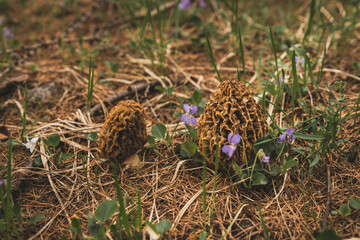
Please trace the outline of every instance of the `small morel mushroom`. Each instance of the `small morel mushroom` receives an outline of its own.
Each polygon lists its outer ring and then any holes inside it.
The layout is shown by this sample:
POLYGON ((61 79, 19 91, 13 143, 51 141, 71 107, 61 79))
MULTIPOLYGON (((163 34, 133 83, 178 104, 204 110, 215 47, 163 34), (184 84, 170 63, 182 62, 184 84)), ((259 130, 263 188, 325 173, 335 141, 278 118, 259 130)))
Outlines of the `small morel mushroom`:
POLYGON ((219 138, 219 152, 220 168, 224 167, 229 168, 234 161, 239 165, 245 164, 245 155, 248 161, 253 149, 253 144, 261 137, 268 133, 269 129, 268 125, 263 115, 260 105, 256 103, 255 99, 251 96, 249 91, 242 82, 232 80, 228 80, 221 83, 218 88, 210 97, 209 102, 205 105, 203 113, 200 118, 197 125, 198 131, 199 151, 206 157, 208 164, 215 166, 217 135, 219 138), (241 141, 236 142, 237 146, 235 149, 235 143, 230 141, 236 141, 230 137, 233 133, 241 136, 241 141), (229 151, 231 147, 233 143, 233 151, 229 151), (222 148, 230 143, 229 147, 222 148))
POLYGON ((137 102, 130 100, 121 101, 114 107, 111 110, 107 117, 99 135, 99 149, 104 157, 122 162, 142 148, 147 141, 146 123, 144 110, 137 102))

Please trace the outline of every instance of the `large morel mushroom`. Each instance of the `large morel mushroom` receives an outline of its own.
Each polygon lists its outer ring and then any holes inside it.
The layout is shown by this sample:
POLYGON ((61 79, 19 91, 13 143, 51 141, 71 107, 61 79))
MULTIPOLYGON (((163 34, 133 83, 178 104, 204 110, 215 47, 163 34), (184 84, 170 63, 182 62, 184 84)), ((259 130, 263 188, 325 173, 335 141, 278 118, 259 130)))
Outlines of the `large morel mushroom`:
POLYGON ((228 80, 221 83, 218 88, 210 97, 209 101, 205 106, 197 126, 198 130, 199 151, 207 158, 207 163, 213 166, 215 165, 217 138, 219 142, 219 151, 218 149, 220 163, 219 167, 229 169, 234 162, 240 165, 245 163, 245 157, 249 161, 253 149, 253 145, 259 138, 268 133, 269 129, 268 125, 264 117, 260 106, 251 95, 249 91, 242 82, 232 80, 228 80), (241 140, 231 158, 221 151, 222 146, 226 145, 229 133, 241 135, 241 140))
POLYGON ((107 117, 99 135, 99 149, 104 157, 122 162, 142 148, 147 140, 146 123, 144 110, 137 102, 130 100, 121 101, 114 107, 111 110, 107 117))

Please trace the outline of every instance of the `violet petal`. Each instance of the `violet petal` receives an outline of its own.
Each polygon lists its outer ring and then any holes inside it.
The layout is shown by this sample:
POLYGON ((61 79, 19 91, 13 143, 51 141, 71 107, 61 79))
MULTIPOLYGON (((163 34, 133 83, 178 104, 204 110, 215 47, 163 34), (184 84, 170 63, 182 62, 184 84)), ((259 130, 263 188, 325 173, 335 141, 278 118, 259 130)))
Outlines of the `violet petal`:
POLYGON ((281 136, 280 134, 278 141, 282 143, 284 142, 285 134, 284 132, 281 136))
POLYGON ((231 141, 232 133, 230 132, 228 136, 228 141, 230 144, 231 141))
POLYGON ((190 105, 185 103, 184 102, 183 107, 186 113, 189 113, 191 109, 190 105))
POLYGON ((241 138, 240 134, 235 134, 232 138, 230 143, 234 145, 238 144, 239 143, 241 138))
POLYGON ((265 163, 269 163, 270 157, 268 157, 264 154, 266 153, 263 153, 263 157, 261 161, 261 162, 265 163))
POLYGON ((190 0, 181 0, 179 4, 178 3, 178 8, 184 10, 189 10, 190 8, 190 2, 191 4, 190 0))
POLYGON ((201 8, 205 8, 207 5, 205 0, 200 0, 199 7, 201 8))
POLYGON ((191 123, 194 125, 198 124, 197 123, 197 121, 195 117, 190 115, 191 117, 191 123))
POLYGON ((193 105, 191 110, 191 114, 195 114, 197 112, 198 108, 196 105, 193 105))
POLYGON ((181 117, 180 121, 186 123, 184 124, 189 125, 191 121, 191 116, 190 116, 187 114, 183 114, 181 117))
POLYGON ((291 128, 289 129, 288 130, 287 128, 286 133, 289 135, 293 134, 295 130, 291 128))

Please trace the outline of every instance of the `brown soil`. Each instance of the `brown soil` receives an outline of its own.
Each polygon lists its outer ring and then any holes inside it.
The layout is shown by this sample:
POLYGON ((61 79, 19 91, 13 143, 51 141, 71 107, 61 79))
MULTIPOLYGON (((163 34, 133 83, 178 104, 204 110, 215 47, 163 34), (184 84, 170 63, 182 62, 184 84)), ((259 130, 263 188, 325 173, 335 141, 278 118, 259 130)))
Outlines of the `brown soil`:
MULTIPOLYGON (((70 237, 70 218, 75 215, 80 218, 87 235, 87 213, 95 211, 100 202, 117 198, 109 160, 100 156, 96 142, 90 142, 87 138, 88 132, 99 132, 108 112, 120 100, 131 99, 141 104, 145 110, 148 134, 154 124, 161 122, 168 125, 175 124, 180 120, 172 117, 167 97, 153 88, 155 84, 175 85, 175 91, 171 98, 173 112, 183 112, 179 97, 190 97, 193 90, 200 87, 204 90, 203 98, 208 99, 219 83, 203 44, 196 47, 189 37, 198 37, 202 43, 206 43, 203 32, 191 22, 183 29, 179 37, 177 53, 175 41, 171 42, 169 53, 165 53, 164 68, 166 79, 162 78, 162 68, 152 64, 149 57, 144 56, 140 48, 131 46, 131 41, 137 42, 140 34, 130 17, 119 17, 119 12, 129 15, 125 8, 118 11, 116 4, 84 0, 64 6, 62 2, 54 6, 52 1, 37 0, 23 6, 20 1, 14 1, 10 10, 4 14, 8 25, 16 30, 14 39, 19 42, 20 48, 6 51, 13 64, 2 64, 2 70, 11 69, 0 78, 0 165, 6 166, 8 149, 5 143, 10 137, 20 141, 25 85, 29 91, 53 82, 57 85, 46 101, 28 100, 26 130, 29 137, 39 133, 43 138, 57 132, 61 138, 61 144, 53 150, 53 154, 72 153, 72 157, 62 161, 55 155, 49 157, 43 146, 38 146, 32 154, 23 146, 14 146, 12 159, 14 200, 21 204, 24 223, 37 214, 43 214, 46 218, 31 226, 24 225, 22 238, 27 239, 59 239, 63 236, 70 237), (97 52, 96 61, 95 80, 110 79, 95 86, 92 107, 98 105, 100 110, 89 117, 86 113, 88 62, 91 48, 97 52), (104 60, 120 64, 119 70, 112 76, 104 60), (33 161, 40 156, 48 160, 45 167, 34 167, 33 161), (129 87, 135 87, 145 83, 149 85, 145 90, 127 92, 129 87), (119 92, 124 96, 111 102, 108 98, 119 92), (84 21, 77 22, 84 14, 91 13, 84 21), (190 93, 184 90, 184 85, 190 89, 190 93), (80 34, 84 42, 80 46, 80 34)), ((340 233, 343 238, 360 237, 360 210, 354 210, 346 217, 326 213, 326 208, 330 189, 330 210, 337 210, 352 197, 360 198, 359 120, 351 119, 342 125, 338 138, 350 140, 339 145, 339 149, 322 157, 319 163, 309 172, 309 161, 299 154, 292 152, 300 163, 298 167, 270 181, 266 186, 248 189, 240 184, 234 184, 226 173, 220 173, 217 180, 213 217, 210 230, 211 239, 220 239, 232 223, 227 239, 262 239, 264 235, 257 208, 261 209, 271 239, 314 239, 323 227, 323 222, 327 217, 327 225, 340 233)), ((139 177, 137 167, 121 166, 119 172, 120 186, 126 200, 128 212, 133 212, 139 183, 141 190, 142 218, 155 223, 165 218, 173 224, 173 228, 165 234, 165 239, 190 239, 203 231, 202 178, 202 168, 197 162, 181 157, 180 153, 160 140, 157 144, 161 156, 146 148, 140 151, 139 177)), ((354 62, 360 63, 360 40, 354 36, 351 41, 337 49, 336 38, 327 51, 323 74, 318 91, 311 87, 305 99, 314 109, 325 110, 330 94, 325 84, 332 85, 339 80, 346 82, 345 96, 348 100, 349 108, 354 106, 360 90, 359 70, 353 67, 354 62)), ((252 81, 253 87, 247 87, 255 95, 261 93, 263 87, 254 76, 258 65, 258 58, 261 48, 263 69, 272 69, 268 64, 273 58, 267 26, 262 25, 267 31, 252 27, 244 36, 246 71, 246 81, 252 81)), ((240 55, 226 57, 233 51, 229 37, 222 41, 211 41, 222 79, 236 79, 236 60, 242 70, 240 55)), ((209 1, 208 8, 199 11, 198 16, 203 23, 212 21, 221 34, 230 33, 230 24, 223 21, 214 7, 215 1, 209 1)), ((286 29, 286 33, 295 35, 307 17, 310 0, 303 5, 297 2, 293 21, 298 23, 286 29)), ((214 170, 208 167, 206 179, 207 225, 211 207, 214 170)), ((296 112, 296 121, 302 121, 310 117, 298 106, 296 112)), ((309 56, 313 61, 321 52, 316 55, 316 44, 310 44, 309 56)), ((286 95, 283 107, 287 113, 291 107, 290 96, 286 95)), ((274 120, 285 128, 285 118, 277 114, 274 120)), ((175 134, 172 140, 176 146, 183 141, 180 135, 175 134)), ((297 140, 295 146, 308 147, 309 141, 297 140)), ((277 16, 268 16, 267 24, 277 23, 277 16)), ((6 179, 6 167, 0 173, 0 179, 6 179)), ((260 79, 265 82, 268 74, 263 70, 260 79)), ((359 37, 360 29, 358 25, 352 34, 359 37)), ((138 11, 137 19, 143 19, 144 11, 138 11)), ((280 6, 287 8, 286 1, 280 1, 280 6)), ((170 5, 167 11, 169 15, 174 7, 170 5)), ((267 7, 277 9, 277 3, 267 7)), ((331 1, 327 7, 337 5, 331 1)), ((321 50, 326 45, 325 38, 321 50)), ((185 129, 183 124, 177 129, 185 129)), ((252 5, 248 3, 242 9, 252 5)))

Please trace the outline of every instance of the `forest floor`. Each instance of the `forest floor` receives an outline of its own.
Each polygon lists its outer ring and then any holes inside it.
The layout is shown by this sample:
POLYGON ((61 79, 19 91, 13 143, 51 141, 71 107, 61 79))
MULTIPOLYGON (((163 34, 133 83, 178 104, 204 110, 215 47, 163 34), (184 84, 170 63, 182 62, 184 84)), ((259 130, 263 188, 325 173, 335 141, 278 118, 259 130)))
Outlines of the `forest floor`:
MULTIPOLYGON (((360 237, 360 158, 359 98, 360 88, 360 9, 358 1, 239 1, 237 8, 234 1, 207 1, 204 9, 194 0, 189 9, 178 9, 175 1, 95 1, 4 1, 0 7, 1 26, 0 117, 0 177, 5 192, 5 183, 11 174, 12 207, 3 199, 0 213, 1 225, 0 234, 18 239, 64 239, 74 237, 74 219, 80 219, 83 233, 77 232, 77 236, 91 236, 89 213, 94 213, 100 204, 107 200, 118 199, 112 161, 101 155, 96 137, 111 109, 121 100, 135 100, 145 109, 147 134, 154 135, 151 130, 155 124, 163 124, 171 136, 170 140, 156 138, 155 147, 148 142, 138 153, 139 164, 117 164, 117 178, 131 225, 131 236, 124 230, 119 234, 128 239, 135 238, 136 232, 142 232, 148 237, 150 223, 156 224, 165 219, 171 223, 171 229, 163 233, 158 229, 165 239, 198 239, 206 231, 208 239, 316 239, 324 229, 332 229, 342 238, 360 237), (211 53, 222 80, 241 80, 265 111, 265 117, 270 127, 270 135, 276 138, 287 128, 294 128, 298 135, 285 157, 295 164, 288 168, 283 165, 281 173, 270 176, 267 184, 248 188, 228 172, 216 171, 209 165, 204 171, 202 163, 181 153, 180 147, 186 137, 180 132, 188 129, 180 119, 184 103, 205 103, 221 82, 210 57, 211 53), (87 105, 88 97, 90 58, 95 65, 94 82, 91 105, 87 105), (293 54, 305 58, 305 63, 299 68, 296 83, 292 66, 293 54), (9 213, 5 208, 14 208, 21 205, 21 218, 7 219, 9 213), (26 147, 26 143, 37 137, 41 138, 34 145, 34 152, 26 147), (241 46, 236 25, 241 29, 241 46), (279 82, 279 75, 284 75, 284 82, 279 82), (11 138, 14 146, 10 150, 9 143, 11 138), (135 223, 140 212, 140 223, 135 223), (9 169, 9 151, 11 156, 9 169)), ((120 218, 118 211, 104 223, 106 238, 116 239, 110 227, 116 225, 120 218)), ((271 150, 270 165, 278 159, 271 150)))

